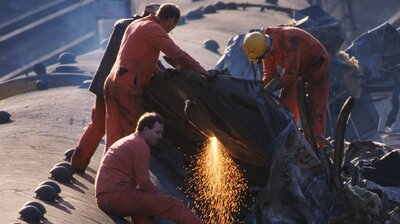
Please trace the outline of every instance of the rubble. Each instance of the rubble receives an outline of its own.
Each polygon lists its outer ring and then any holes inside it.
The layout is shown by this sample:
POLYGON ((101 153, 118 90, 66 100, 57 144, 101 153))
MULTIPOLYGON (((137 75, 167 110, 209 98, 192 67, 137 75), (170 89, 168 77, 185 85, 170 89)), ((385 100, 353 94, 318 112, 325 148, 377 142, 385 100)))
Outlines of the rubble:
MULTIPOLYGON (((358 140, 366 139, 369 135, 356 127, 348 133, 347 122, 351 125, 355 122, 355 118, 366 111, 361 110, 358 101, 365 101, 365 89, 363 85, 366 80, 362 58, 349 52, 338 51, 344 36, 340 31, 340 24, 316 7, 298 11, 298 15, 310 17, 310 19, 300 25, 309 30, 328 48, 332 57, 331 68, 332 81, 331 86, 334 97, 331 101, 331 130, 329 135, 337 138, 325 150, 325 156, 321 156, 314 148, 307 137, 300 132, 291 120, 291 115, 277 106, 273 99, 261 92, 261 67, 252 68, 242 51, 243 33, 231 38, 223 56, 214 67, 223 73, 210 83, 189 71, 182 71, 182 75, 169 83, 168 92, 180 92, 174 95, 183 104, 189 99, 197 104, 197 114, 190 117, 181 114, 179 119, 187 119, 203 133, 212 133, 222 142, 231 157, 240 164, 245 163, 253 172, 246 174, 250 185, 261 189, 258 194, 250 212, 247 216, 245 223, 378 223, 389 220, 390 215, 399 204, 394 200, 400 189, 389 191, 376 183, 372 182, 365 166, 361 166, 361 158, 356 158, 355 155, 363 155, 364 159, 375 154, 366 154, 367 149, 378 152, 382 148, 388 149, 374 161, 377 167, 386 158, 395 158, 389 164, 396 164, 400 162, 392 148, 370 141, 346 142, 345 139, 354 139, 354 132, 358 133, 358 140), (352 96, 351 106, 342 108, 343 103, 352 96), (254 181, 255 175, 264 180, 266 184, 254 181), (267 166, 267 173, 262 174, 263 164, 267 166), (337 31, 335 36, 331 35, 333 29, 337 31), (186 79, 185 83, 176 79, 186 79), (341 117, 341 108, 345 114, 341 117), (206 116, 201 119, 197 116, 206 116)), ((148 93, 152 99, 168 104, 165 94, 156 93, 157 86, 150 86, 148 93)), ((176 115, 180 113, 171 107, 163 107, 163 113, 176 115)), ((392 172, 396 168, 389 168, 392 172)))

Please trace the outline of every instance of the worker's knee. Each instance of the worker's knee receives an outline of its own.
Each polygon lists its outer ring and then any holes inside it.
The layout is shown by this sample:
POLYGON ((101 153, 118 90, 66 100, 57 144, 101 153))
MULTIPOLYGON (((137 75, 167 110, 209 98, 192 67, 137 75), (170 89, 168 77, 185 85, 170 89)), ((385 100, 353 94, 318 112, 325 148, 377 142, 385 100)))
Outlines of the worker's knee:
POLYGON ((112 193, 102 193, 96 196, 96 202, 99 208, 106 212, 116 216, 124 217, 125 216, 129 216, 133 214, 133 213, 127 204, 125 199, 123 196, 126 194, 112 193))

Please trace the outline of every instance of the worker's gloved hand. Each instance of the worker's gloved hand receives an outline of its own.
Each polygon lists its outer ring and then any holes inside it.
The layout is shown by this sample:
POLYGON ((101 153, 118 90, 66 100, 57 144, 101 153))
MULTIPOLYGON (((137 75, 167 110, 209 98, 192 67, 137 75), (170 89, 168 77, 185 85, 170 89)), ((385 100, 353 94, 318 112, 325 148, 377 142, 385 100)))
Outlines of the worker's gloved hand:
POLYGON ((282 88, 282 85, 279 79, 280 78, 273 78, 268 84, 264 86, 264 91, 270 94, 282 88))
POLYGON ((166 68, 164 71, 164 79, 169 79, 180 74, 179 70, 178 70, 174 68, 166 68))
POLYGON ((208 81, 213 81, 217 76, 221 74, 221 72, 215 69, 212 69, 208 70, 208 76, 206 77, 208 81))

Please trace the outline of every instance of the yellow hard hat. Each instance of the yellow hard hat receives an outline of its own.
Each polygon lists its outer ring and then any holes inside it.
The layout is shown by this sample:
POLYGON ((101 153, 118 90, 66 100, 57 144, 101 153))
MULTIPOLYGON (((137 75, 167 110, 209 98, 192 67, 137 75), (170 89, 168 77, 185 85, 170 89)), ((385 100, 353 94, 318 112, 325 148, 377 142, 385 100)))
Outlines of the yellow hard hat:
POLYGON ((271 46, 271 41, 268 35, 264 34, 260 32, 253 32, 246 34, 246 35, 243 42, 243 49, 248 58, 253 64, 257 64, 260 60, 270 48, 271 46))

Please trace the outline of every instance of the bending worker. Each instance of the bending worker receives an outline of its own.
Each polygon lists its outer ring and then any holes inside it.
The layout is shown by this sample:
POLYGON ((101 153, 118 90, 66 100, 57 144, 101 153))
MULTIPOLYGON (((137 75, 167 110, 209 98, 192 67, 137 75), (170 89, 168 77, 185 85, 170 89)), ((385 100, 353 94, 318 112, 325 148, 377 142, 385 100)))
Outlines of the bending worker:
POLYGON ((119 140, 113 144, 105 154, 96 177, 95 188, 96 201, 99 207, 105 211, 118 216, 130 216, 135 223, 145 224, 150 223, 152 217, 159 217, 172 220, 179 224, 200 224, 202 222, 184 203, 174 196, 168 196, 160 192, 158 188, 151 181, 149 172, 150 154, 150 146, 156 145, 162 138, 164 126, 161 116, 155 113, 145 113, 140 118, 137 125, 136 132, 119 140))
POLYGON ((121 138, 130 134, 131 130, 134 130, 139 117, 143 113, 142 102, 142 94, 149 83, 153 75, 158 76, 165 76, 167 74, 156 65, 160 51, 174 61, 179 63, 183 67, 192 70, 204 76, 209 77, 210 75, 199 63, 188 54, 177 46, 169 37, 168 33, 175 28, 180 18, 180 10, 176 5, 169 3, 165 3, 160 6, 155 16, 151 15, 142 19, 134 21, 128 26, 121 43, 121 47, 114 65, 106 80, 104 88, 105 93, 106 111, 106 150, 116 141, 121 138))
POLYGON ((115 24, 106 49, 97 71, 92 80, 89 90, 95 94, 95 100, 91 115, 91 122, 85 129, 82 135, 71 159, 71 164, 77 173, 84 173, 88 165, 99 144, 105 133, 105 105, 103 89, 106 78, 110 72, 118 53, 123 35, 128 25, 133 21, 147 16, 151 14, 155 14, 159 7, 159 4, 153 3, 145 6, 145 9, 141 15, 135 15, 131 18, 123 19, 118 20, 115 24))
POLYGON ((308 108, 312 122, 312 129, 319 147, 322 147, 324 142, 317 136, 325 137, 328 96, 328 53, 321 43, 309 33, 298 28, 286 26, 279 26, 277 27, 270 27, 266 29, 265 33, 257 32, 248 33, 245 38, 243 44, 244 52, 252 63, 259 63, 263 60, 264 70, 263 82, 265 86, 264 89, 270 93, 282 88, 281 95, 281 101, 293 114, 295 123, 298 123, 299 111, 297 101, 296 81, 299 76, 303 76, 307 84, 306 88, 308 108), (282 73, 280 78, 278 74, 278 66, 282 68, 282 73))

